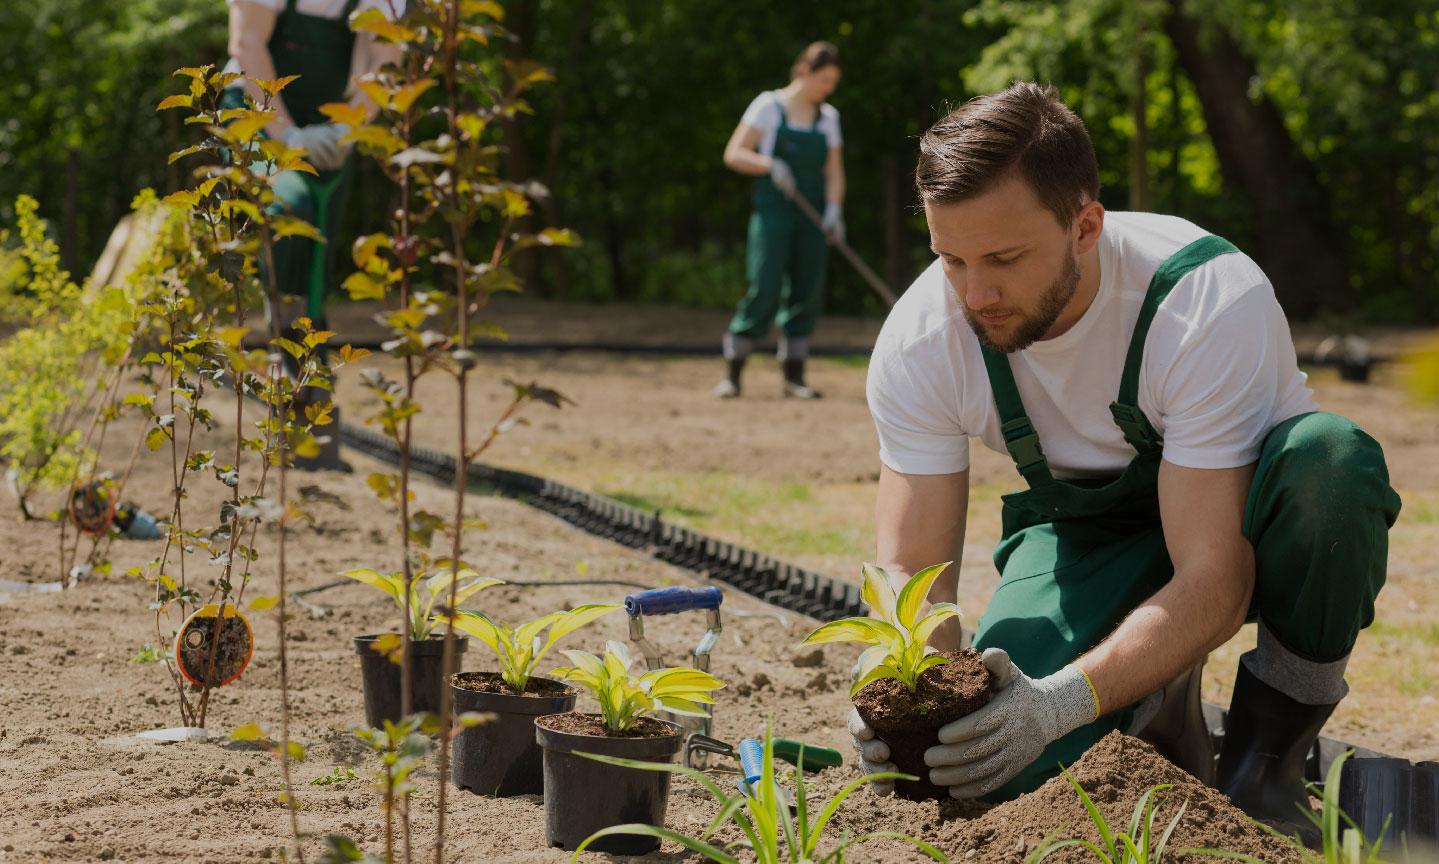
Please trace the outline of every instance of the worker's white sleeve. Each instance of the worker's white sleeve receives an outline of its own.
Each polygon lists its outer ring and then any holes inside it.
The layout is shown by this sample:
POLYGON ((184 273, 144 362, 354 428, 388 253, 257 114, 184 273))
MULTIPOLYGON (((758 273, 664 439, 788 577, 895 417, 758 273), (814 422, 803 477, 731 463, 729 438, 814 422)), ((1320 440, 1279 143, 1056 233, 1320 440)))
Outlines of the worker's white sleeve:
MULTIPOLYGON (((1181 467, 1224 470, 1256 462, 1265 436, 1275 423, 1315 406, 1305 395, 1293 405, 1278 404, 1297 390, 1292 385, 1298 372, 1289 329, 1271 288, 1266 283, 1242 293, 1229 307, 1213 317, 1204 327, 1186 332, 1172 358, 1150 355, 1145 363, 1157 363, 1163 374, 1142 376, 1150 390, 1145 401, 1157 407, 1162 419, 1157 430, 1164 437, 1163 454, 1166 460, 1181 467)), ((1156 319, 1156 327, 1181 325, 1156 319)), ((1168 340, 1151 338, 1150 343, 1162 345, 1168 340)))
POLYGON ((932 475, 956 473, 969 468, 969 439, 953 407, 958 404, 957 393, 951 392, 947 398, 940 397, 943 385, 927 376, 912 374, 903 354, 888 352, 881 346, 870 363, 867 381, 867 399, 879 438, 881 463, 894 471, 905 474, 932 475))
POLYGON ((833 148, 843 147, 839 113, 836 109, 826 103, 821 108, 821 119, 820 128, 825 135, 828 147, 833 148))

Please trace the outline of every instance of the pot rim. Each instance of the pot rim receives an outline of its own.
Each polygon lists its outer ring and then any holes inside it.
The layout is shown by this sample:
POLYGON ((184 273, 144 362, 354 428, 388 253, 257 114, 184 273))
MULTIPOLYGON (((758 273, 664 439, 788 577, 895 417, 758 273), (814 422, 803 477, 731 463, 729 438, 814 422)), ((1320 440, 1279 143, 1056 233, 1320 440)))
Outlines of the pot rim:
MULTIPOLYGON (((443 652, 444 634, 432 634, 424 640, 409 639, 409 643, 412 647, 412 656, 437 656, 443 652), (423 648, 420 652, 415 652, 413 648, 423 648)), ((365 634, 351 637, 353 646, 356 652, 362 656, 379 656, 369 647, 382 636, 399 634, 365 634)), ((457 635, 455 639, 456 653, 466 653, 468 646, 468 637, 457 635)))
POLYGON ((598 713, 569 711, 540 716, 535 719, 537 741, 542 748, 566 753, 585 752, 642 759, 649 758, 670 757, 679 752, 684 739, 684 729, 676 722, 652 717, 672 730, 672 735, 647 738, 632 738, 589 735, 552 729, 540 723, 543 719, 574 713, 597 717, 598 713))

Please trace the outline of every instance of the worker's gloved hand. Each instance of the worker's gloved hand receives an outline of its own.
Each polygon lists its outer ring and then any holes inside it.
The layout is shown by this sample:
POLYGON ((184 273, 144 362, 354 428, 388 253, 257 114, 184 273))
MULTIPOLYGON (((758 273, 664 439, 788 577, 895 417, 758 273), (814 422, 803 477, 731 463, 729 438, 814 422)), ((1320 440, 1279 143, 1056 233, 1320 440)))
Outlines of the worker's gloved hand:
POLYGON ((938 786, 947 786, 953 798, 974 798, 994 791, 1039 757, 1049 743, 1097 718, 1096 699, 1084 673, 1072 664, 1040 680, 1028 677, 1013 663, 1004 649, 986 648, 982 660, 993 676, 994 695, 986 706, 938 729, 940 744, 925 751, 925 763, 931 767, 930 780, 938 786))
POLYGON ((326 171, 338 169, 342 166, 351 148, 351 144, 342 144, 341 140, 349 133, 350 129, 346 124, 334 123, 325 123, 301 127, 291 127, 281 134, 281 139, 287 147, 307 150, 307 160, 315 169, 326 171))
MULTIPOLYGON (((852 709, 847 720, 848 729, 852 737, 854 747, 860 757, 860 766, 863 774, 868 775, 885 772, 893 772, 897 770, 896 766, 889 762, 890 752, 887 744, 875 737, 875 732, 862 718, 856 709, 852 709)), ((876 780, 869 783, 870 787, 877 795, 893 795, 895 788, 893 780, 876 780)))
POLYGON ((835 244, 845 242, 845 225, 843 220, 841 204, 834 202, 827 202, 824 211, 821 226, 823 233, 828 241, 835 244))
POLYGON ((796 192, 796 181, 792 170, 786 162, 778 158, 772 158, 769 174, 771 180, 777 189, 787 198, 793 198, 796 192))

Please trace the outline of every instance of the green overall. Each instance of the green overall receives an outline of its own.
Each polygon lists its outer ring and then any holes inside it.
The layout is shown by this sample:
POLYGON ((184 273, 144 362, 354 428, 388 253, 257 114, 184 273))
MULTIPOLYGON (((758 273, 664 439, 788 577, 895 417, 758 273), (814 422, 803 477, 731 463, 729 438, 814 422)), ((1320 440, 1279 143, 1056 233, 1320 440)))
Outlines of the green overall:
MULTIPOLYGON (((1138 386, 1146 336, 1157 309, 1181 277, 1207 260, 1237 250, 1224 239, 1208 236, 1188 245, 1162 264, 1150 284, 1133 333, 1112 415, 1137 454, 1118 478, 1110 480, 1065 482, 1052 477, 1036 433, 1026 414, 1006 354, 983 350, 1007 448, 1029 488, 1003 496, 1003 535, 993 557, 1002 579, 978 626, 975 648, 1002 647, 1025 674, 1038 678, 1058 671, 1107 637, 1129 612, 1165 585, 1174 574, 1161 527, 1157 483, 1163 443, 1138 405, 1138 386)), ((1341 658, 1373 619, 1373 600, 1384 583, 1388 531, 1400 509, 1378 444, 1345 417, 1317 412, 1294 417, 1271 429, 1263 443, 1244 514, 1243 532, 1256 551, 1256 584, 1248 620, 1261 617, 1287 649, 1317 660, 1341 658)), ((1031 790, 1072 762, 1111 730, 1127 728, 1132 710, 1113 711, 1050 744, 1036 761, 990 797, 1003 801, 1031 790)))
MULTIPOLYGON (((755 339, 762 339, 775 321, 790 338, 805 338, 814 332, 820 311, 827 260, 827 242, 822 232, 765 177, 756 178, 753 195, 753 211, 749 220, 746 263, 748 287, 729 326, 729 332, 755 339)), ((777 102, 782 118, 776 134, 773 156, 786 162, 793 171, 797 189, 818 212, 824 210, 824 169, 829 150, 826 135, 818 129, 819 112, 810 130, 792 129, 781 103, 777 102)))
MULTIPOLYGON (((278 77, 301 76, 283 89, 281 97, 297 127, 329 122, 319 109, 323 104, 342 101, 347 90, 355 37, 347 22, 359 0, 349 0, 338 20, 298 13, 295 0, 287 0, 284 10, 278 14, 268 46, 278 77)), ((349 194, 350 159, 338 170, 318 172, 318 176, 299 171, 282 172, 271 182, 277 201, 270 209, 272 213, 288 212, 316 226, 328 242, 317 254, 313 240, 292 236, 277 241, 274 252, 276 282, 281 294, 307 297, 307 316, 318 322, 323 320, 323 304, 339 243, 340 217, 349 194)), ((223 107, 242 107, 244 98, 238 87, 224 93, 223 107)))

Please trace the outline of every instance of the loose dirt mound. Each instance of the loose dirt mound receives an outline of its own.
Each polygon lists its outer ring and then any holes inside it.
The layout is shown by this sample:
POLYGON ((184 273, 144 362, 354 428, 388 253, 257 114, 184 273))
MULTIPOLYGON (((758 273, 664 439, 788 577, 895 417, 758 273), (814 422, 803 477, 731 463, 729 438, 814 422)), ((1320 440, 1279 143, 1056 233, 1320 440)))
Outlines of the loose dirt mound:
MULTIPOLYGON (((1162 860, 1175 862, 1216 860, 1204 856, 1176 854, 1180 848, 1218 848, 1250 854, 1272 864, 1300 861, 1295 852, 1254 824, 1224 797, 1158 755, 1148 744, 1116 732, 1110 734, 1071 767, 1071 772, 1103 813, 1112 830, 1127 830, 1136 805, 1145 791, 1159 784, 1173 784, 1160 793, 1162 803, 1154 822, 1163 829, 1186 800, 1188 805, 1162 860)), ((976 802, 908 802, 858 793, 836 818, 836 829, 850 831, 851 835, 890 830, 910 831, 912 835, 939 848, 956 861, 1021 862, 1056 828, 1067 825, 1054 839, 1082 838, 1101 845, 1097 830, 1072 787, 1061 775, 1030 794, 991 808, 976 802)), ((864 846, 864 860, 884 864, 917 861, 914 847, 876 844, 864 846)), ((1067 847, 1044 859, 1055 864, 1087 864, 1096 858, 1083 847, 1067 847)))

